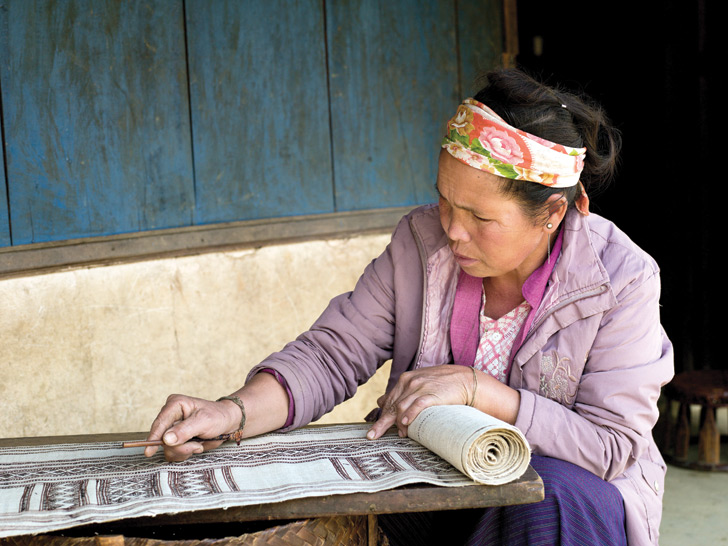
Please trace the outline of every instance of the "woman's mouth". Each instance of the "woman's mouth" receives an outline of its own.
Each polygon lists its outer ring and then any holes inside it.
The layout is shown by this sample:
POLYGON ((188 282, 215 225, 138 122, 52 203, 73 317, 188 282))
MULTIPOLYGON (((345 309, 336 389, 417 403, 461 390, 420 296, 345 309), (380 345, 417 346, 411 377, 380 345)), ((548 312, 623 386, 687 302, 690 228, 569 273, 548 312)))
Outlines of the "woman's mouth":
POLYGON ((469 266, 474 264, 478 261, 476 259, 461 255, 455 252, 453 252, 455 258, 457 262, 461 267, 465 266, 469 266))

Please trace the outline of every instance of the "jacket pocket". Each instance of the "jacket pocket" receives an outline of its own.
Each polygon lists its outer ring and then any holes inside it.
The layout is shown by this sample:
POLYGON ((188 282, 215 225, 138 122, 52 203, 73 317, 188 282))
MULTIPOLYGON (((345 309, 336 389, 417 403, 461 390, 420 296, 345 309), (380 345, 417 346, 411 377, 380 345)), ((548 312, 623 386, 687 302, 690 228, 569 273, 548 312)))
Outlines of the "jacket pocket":
POLYGON ((636 462, 640 470, 640 474, 642 483, 638 490, 639 495, 643 500, 646 512, 647 523, 651 537, 657 537, 662 515, 662 500, 664 492, 664 485, 666 468, 660 464, 643 459, 636 462))

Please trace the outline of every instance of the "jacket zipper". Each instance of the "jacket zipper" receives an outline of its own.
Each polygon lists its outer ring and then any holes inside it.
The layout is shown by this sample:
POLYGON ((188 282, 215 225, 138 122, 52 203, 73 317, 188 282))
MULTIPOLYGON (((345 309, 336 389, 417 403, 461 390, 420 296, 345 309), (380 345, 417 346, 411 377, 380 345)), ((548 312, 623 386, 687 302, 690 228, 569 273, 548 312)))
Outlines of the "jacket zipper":
POLYGON ((567 299, 548 309, 544 313, 539 319, 538 322, 534 322, 520 346, 513 355, 513 362, 515 357, 520 349, 529 339, 532 335, 543 323, 548 317, 557 311, 577 301, 603 293, 608 289, 608 283, 603 283, 595 288, 567 299))

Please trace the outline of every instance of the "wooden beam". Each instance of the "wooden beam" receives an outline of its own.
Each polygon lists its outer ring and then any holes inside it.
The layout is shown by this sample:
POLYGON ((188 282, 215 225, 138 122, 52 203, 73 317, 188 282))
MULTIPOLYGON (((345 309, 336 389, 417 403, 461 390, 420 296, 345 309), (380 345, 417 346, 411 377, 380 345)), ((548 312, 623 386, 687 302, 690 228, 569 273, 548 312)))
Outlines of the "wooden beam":
POLYGON ((196 254, 232 249, 253 248, 309 240, 352 237, 358 235, 391 232, 401 217, 414 207, 394 208, 237 222, 80 239, 57 242, 36 244, 0 249, 0 278, 23 276, 60 270, 196 254))
POLYGON ((515 67, 517 58, 519 51, 517 13, 517 0, 504 0, 503 8, 504 10, 504 40, 503 63, 504 67, 515 67))

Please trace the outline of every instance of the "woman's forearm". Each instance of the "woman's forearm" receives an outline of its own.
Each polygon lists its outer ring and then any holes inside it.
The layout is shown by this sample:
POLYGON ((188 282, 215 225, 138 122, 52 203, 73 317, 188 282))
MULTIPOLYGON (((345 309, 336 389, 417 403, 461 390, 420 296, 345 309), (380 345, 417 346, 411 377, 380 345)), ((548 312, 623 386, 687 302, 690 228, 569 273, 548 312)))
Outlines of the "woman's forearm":
MULTIPOLYGON (((275 377, 268 373, 258 373, 249 380, 246 385, 233 394, 241 399, 245 407, 246 415, 246 422, 243 437, 250 437, 280 429, 284 426, 288 418, 289 400, 287 391, 275 377)), ((228 404, 232 417, 232 423, 237 419, 238 425, 241 417, 240 410, 235 403, 231 402, 228 404)))

